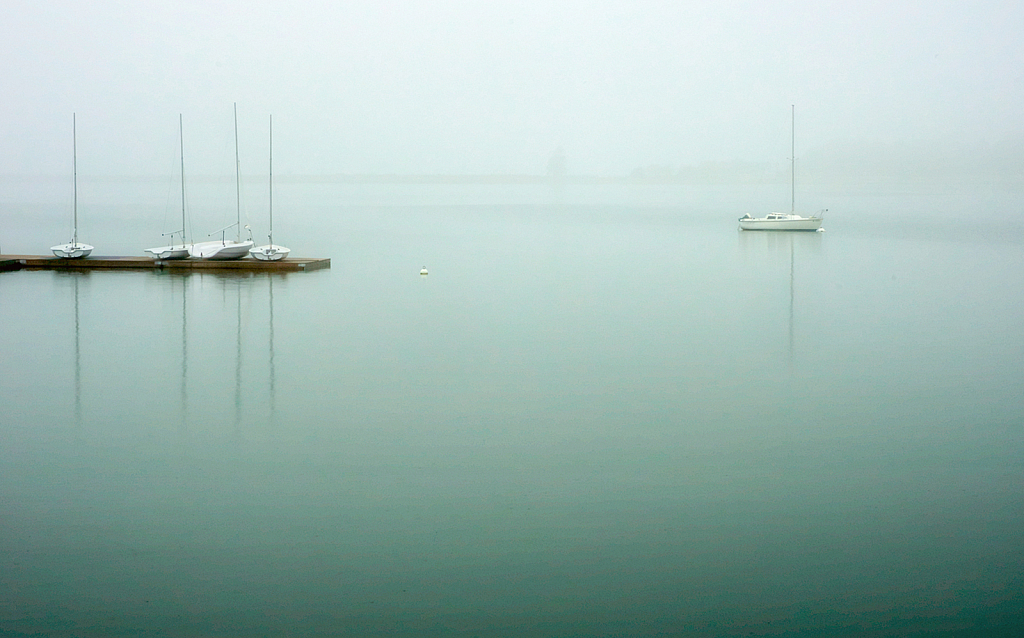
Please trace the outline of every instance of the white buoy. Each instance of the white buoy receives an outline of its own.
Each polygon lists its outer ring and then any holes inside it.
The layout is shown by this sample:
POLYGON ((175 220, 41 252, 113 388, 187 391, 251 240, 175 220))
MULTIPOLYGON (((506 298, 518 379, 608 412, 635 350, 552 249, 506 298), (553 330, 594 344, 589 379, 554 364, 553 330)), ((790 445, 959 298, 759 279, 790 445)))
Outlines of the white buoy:
POLYGON ((426 267, 425 267, 421 269, 420 274, 424 276, 428 275, 428 271, 427 271, 426 267))

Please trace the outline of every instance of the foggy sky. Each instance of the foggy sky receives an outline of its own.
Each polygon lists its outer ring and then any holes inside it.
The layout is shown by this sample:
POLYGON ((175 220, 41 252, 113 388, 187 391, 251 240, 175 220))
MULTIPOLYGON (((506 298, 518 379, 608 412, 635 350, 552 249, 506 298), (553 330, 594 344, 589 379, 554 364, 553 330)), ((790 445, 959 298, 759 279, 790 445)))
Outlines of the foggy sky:
POLYGON ((679 166, 731 160, 763 161, 789 157, 790 104, 796 104, 798 154, 820 148, 925 142, 930 145, 992 144, 1024 138, 1024 50, 1018 37, 1024 24, 1024 4, 1016 1, 946 2, 932 0, 821 2, 802 0, 765 3, 760 0, 507 2, 280 0, 71 1, 7 0, 0 23, 0 176, 63 175, 69 166, 72 112, 77 113, 79 171, 87 175, 159 175, 176 172, 178 113, 184 114, 186 158, 190 173, 233 174, 232 103, 238 102, 242 165, 252 173, 266 167, 268 115, 274 114, 275 173, 305 175, 344 173, 543 173, 555 149, 564 148, 569 173, 622 175, 641 165, 679 166))

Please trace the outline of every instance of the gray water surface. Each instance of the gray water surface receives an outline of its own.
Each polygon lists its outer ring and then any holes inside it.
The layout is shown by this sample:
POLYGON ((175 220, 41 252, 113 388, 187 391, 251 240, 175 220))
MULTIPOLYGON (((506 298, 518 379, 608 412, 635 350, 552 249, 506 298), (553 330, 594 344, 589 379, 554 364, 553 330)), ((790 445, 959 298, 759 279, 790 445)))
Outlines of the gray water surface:
MULTIPOLYGON (((0 634, 7 636, 646 636, 805 636, 1012 635, 1024 617, 1024 330, 1024 222, 1016 193, 998 194, 982 201, 933 193, 833 197, 823 234, 738 233, 733 212, 707 212, 723 193, 582 191, 550 199, 466 188, 387 201, 334 205, 326 193, 312 193, 300 216, 275 203, 275 239, 300 256, 331 256, 331 270, 268 277, 150 272, 17 272, 0 274, 0 362, 0 634)), ((107 221, 99 207, 84 211, 98 254, 141 253, 150 222, 128 213, 107 221)), ((30 222, 50 209, 27 207, 3 213, 6 252, 41 252, 58 240, 30 222)))

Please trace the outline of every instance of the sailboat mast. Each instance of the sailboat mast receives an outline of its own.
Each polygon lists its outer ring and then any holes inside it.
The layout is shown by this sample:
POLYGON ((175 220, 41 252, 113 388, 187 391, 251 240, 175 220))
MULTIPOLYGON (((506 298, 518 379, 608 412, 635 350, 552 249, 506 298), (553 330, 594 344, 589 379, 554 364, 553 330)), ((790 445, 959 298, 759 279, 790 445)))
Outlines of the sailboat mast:
POLYGON ((183 141, 183 131, 182 114, 179 114, 179 130, 180 150, 181 172, 181 188, 182 210, 182 245, 184 246, 186 242, 185 236, 186 230, 185 192, 184 177, 183 141))
POLYGON ((76 121, 76 114, 73 113, 73 201, 73 245, 77 245, 77 158, 77 144, 76 121))
POLYGON ((795 105, 791 105, 791 213, 795 213, 795 105))
POLYGON ((234 103, 234 127, 235 139, 236 161, 236 243, 240 243, 240 167, 238 145, 237 109, 237 103, 234 103))
POLYGON ((272 211, 273 203, 273 184, 272 161, 272 115, 271 113, 270 118, 269 149, 270 147, 269 155, 270 159, 269 164, 269 234, 270 246, 273 247, 273 240, 272 236, 273 230, 273 215, 272 211))

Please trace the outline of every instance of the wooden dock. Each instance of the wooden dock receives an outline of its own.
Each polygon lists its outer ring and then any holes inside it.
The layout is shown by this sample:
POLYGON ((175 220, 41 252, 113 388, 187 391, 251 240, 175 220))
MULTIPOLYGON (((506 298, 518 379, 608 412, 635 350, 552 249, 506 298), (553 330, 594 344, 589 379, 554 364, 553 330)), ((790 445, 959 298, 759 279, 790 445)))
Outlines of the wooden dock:
POLYGON ((160 269, 179 271, 225 271, 265 273, 274 272, 306 272, 330 267, 330 258, 288 258, 276 261, 264 261, 251 258, 245 258, 233 260, 205 260, 197 259, 163 260, 145 257, 123 256, 92 256, 76 259, 64 259, 51 256, 11 255, 0 255, 0 271, 20 270, 24 269, 37 270, 78 270, 133 269, 145 270, 160 269))

